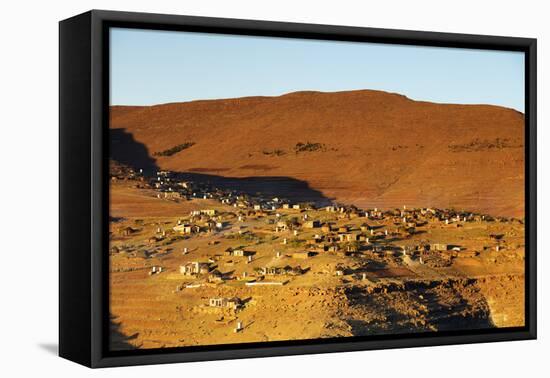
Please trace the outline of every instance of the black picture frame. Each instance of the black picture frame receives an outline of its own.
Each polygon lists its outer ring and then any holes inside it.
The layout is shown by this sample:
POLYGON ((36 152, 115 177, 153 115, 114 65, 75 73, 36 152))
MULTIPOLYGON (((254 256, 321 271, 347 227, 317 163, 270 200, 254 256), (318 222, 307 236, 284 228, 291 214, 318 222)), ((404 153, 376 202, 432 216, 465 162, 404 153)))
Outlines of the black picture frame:
POLYGON ((93 10, 60 22, 59 27, 59 133, 60 174, 59 213, 59 356, 90 367, 101 367, 257 357, 455 344, 535 339, 537 326, 536 305, 536 39, 396 30, 184 16, 93 10), (247 344, 110 352, 107 347, 109 325, 108 310, 108 175, 109 40, 107 31, 113 26, 134 28, 312 39, 500 50, 525 52, 525 142, 525 208, 526 244, 525 273, 526 327, 403 335, 394 335, 247 344))

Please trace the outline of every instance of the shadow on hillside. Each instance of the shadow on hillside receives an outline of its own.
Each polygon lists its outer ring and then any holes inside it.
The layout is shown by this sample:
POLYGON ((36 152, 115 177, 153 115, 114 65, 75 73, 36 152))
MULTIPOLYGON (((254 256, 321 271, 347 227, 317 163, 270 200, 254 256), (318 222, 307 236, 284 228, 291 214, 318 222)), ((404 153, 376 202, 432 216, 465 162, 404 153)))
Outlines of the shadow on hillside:
MULTIPOLYGON (((320 206, 329 204, 332 200, 324 196, 321 192, 310 187, 306 181, 284 176, 268 177, 256 176, 239 178, 192 172, 175 172, 180 179, 192 181, 199 184, 204 184, 224 190, 232 190, 250 195, 260 194, 265 198, 282 197, 294 202, 313 202, 320 206)), ((146 176, 153 176, 160 169, 156 163, 156 159, 150 156, 148 148, 142 143, 135 140, 132 134, 125 129, 110 129, 110 158, 124 164, 132 167, 137 170, 141 168, 146 176)))
POLYGON ((145 175, 150 176, 154 175, 159 169, 156 163, 156 160, 150 156, 148 148, 142 143, 135 140, 132 134, 126 131, 126 129, 110 129, 110 145, 109 152, 110 158, 118 162, 132 167, 137 170, 142 168, 145 175))
POLYGON ((319 206, 331 204, 331 199, 325 196, 319 191, 310 187, 306 181, 284 176, 260 176, 237 178, 239 177, 227 177, 215 175, 198 173, 179 172, 178 177, 184 180, 188 180, 199 183, 204 183, 223 190, 233 190, 250 195, 260 195, 266 198, 282 197, 292 202, 313 202, 319 206))

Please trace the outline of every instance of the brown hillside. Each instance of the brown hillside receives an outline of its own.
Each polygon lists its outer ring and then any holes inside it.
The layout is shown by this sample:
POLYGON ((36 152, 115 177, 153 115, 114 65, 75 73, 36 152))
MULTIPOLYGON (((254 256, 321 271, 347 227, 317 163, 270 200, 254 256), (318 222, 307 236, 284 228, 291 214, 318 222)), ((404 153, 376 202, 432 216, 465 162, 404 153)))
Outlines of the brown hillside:
POLYGON ((489 105, 452 105, 413 101, 401 95, 366 90, 334 93, 298 92, 276 97, 259 97, 179 103, 142 107, 111 107, 112 157, 148 169, 159 168, 183 172, 236 178, 253 177, 280 177, 298 181, 327 198, 364 207, 431 206, 444 208, 453 207, 522 218, 524 210, 524 115, 514 110, 489 105), (154 152, 161 152, 187 142, 194 142, 192 146, 170 156, 153 157, 154 152), (296 153, 296 143, 319 143, 296 153))

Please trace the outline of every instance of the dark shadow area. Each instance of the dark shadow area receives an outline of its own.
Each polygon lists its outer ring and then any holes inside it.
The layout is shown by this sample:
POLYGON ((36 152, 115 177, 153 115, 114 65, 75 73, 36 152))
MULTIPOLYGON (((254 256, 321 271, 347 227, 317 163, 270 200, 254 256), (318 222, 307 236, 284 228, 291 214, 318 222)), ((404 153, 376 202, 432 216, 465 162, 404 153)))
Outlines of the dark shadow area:
POLYGON ((57 343, 42 343, 38 344, 38 347, 49 353, 57 356, 59 353, 59 347, 57 343))
POLYGON ((366 266, 368 271, 374 271, 378 270, 385 269, 389 266, 388 265, 387 263, 383 261, 370 259, 366 259, 367 260, 364 260, 365 267, 366 266))
POLYGON ((221 275, 222 279, 227 280, 232 279, 234 274, 235 274, 235 270, 231 270, 231 271, 221 273, 221 275))
POLYGON ((241 193, 253 196, 260 195, 266 198, 282 197, 294 203, 305 202, 310 202, 314 203, 318 206, 325 206, 331 204, 332 199, 325 197, 321 192, 310 187, 307 182, 290 177, 281 176, 249 177, 238 178, 234 177, 227 177, 208 174, 204 174, 184 172, 178 172, 177 177, 181 179, 205 184, 223 190, 234 190, 241 193))
POLYGON ((410 234, 413 235, 418 235, 425 234, 428 232, 424 230, 415 230, 415 231, 410 234))
POLYGON ((137 170, 143 169, 144 175, 151 176, 155 174, 159 169, 156 163, 156 160, 150 156, 148 148, 142 143, 135 140, 132 134, 126 131, 126 129, 110 129, 109 134, 110 140, 109 157, 118 162, 129 166, 137 170))
POLYGON ((114 351, 123 350, 129 350, 136 349, 136 347, 127 342, 138 337, 138 333, 133 334, 128 336, 123 334, 120 330, 120 323, 114 322, 115 317, 111 316, 110 325, 110 335, 109 346, 110 350, 114 351))
MULTIPOLYGON (((490 317, 489 308, 484 297, 472 297, 462 294, 460 290, 456 290, 453 285, 447 286, 447 296, 452 294, 454 300, 449 304, 449 298, 442 297, 441 290, 441 285, 446 286, 445 282, 416 282, 410 281, 403 284, 390 284, 374 289, 374 292, 367 292, 364 288, 355 287, 347 290, 346 295, 350 305, 361 311, 368 313, 378 313, 383 312, 383 321, 377 320, 366 321, 360 318, 346 319, 354 336, 361 336, 379 334, 392 334, 413 332, 469 330, 476 329, 487 329, 495 327, 490 317), (414 309, 412 313, 407 311, 407 307, 414 309)), ((468 290, 474 286, 467 282, 462 289, 468 290)))

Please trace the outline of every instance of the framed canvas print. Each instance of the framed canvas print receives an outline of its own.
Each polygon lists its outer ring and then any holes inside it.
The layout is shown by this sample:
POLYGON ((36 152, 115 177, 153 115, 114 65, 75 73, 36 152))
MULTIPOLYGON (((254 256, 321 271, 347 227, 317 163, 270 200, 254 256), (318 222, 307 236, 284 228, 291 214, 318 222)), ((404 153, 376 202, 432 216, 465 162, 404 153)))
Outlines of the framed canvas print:
POLYGON ((60 22, 60 356, 93 367, 191 361, 527 339, 536 338, 536 176, 536 41, 532 39, 102 11, 92 11, 60 22))

